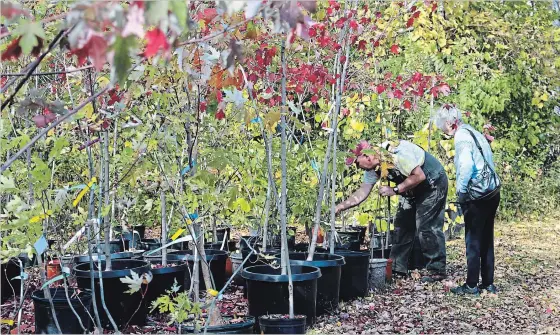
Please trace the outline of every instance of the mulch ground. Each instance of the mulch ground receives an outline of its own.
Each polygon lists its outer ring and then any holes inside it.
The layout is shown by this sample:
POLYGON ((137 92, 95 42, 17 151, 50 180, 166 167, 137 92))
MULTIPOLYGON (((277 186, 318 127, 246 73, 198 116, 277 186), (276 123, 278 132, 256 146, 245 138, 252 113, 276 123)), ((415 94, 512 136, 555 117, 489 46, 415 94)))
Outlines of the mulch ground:
MULTIPOLYGON (((466 271, 464 252, 464 240, 459 239, 448 242, 448 279, 440 283, 422 285, 419 281, 419 274, 415 273, 410 278, 394 281, 385 292, 375 292, 364 298, 341 304, 337 313, 320 317, 308 334, 335 334, 346 333, 355 334, 396 333, 431 334, 440 333, 560 333, 560 218, 547 218, 499 223, 496 228, 496 284, 499 290, 497 295, 483 293, 480 297, 457 297, 449 292, 450 288, 463 282, 466 271)), ((37 269, 28 269, 30 277, 27 283, 27 293, 23 306, 20 333, 34 333, 33 303, 29 297, 31 292, 40 287, 37 269)), ((247 315, 247 303, 240 288, 234 286, 228 290, 218 305, 223 314, 247 315)), ((169 325, 165 316, 148 317, 146 327, 130 327, 122 333, 177 333, 177 328, 169 325)), ((1 333, 17 333, 15 326, 9 326, 3 321, 17 319, 16 311, 19 300, 10 299, 1 306, 1 333)))

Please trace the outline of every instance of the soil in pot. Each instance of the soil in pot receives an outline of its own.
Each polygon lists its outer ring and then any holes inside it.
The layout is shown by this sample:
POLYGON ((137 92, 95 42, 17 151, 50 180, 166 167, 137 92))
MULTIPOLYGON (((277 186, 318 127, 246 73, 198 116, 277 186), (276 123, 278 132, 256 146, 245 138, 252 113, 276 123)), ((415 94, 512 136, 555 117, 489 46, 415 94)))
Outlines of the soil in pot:
POLYGON ((179 292, 189 290, 184 285, 187 266, 186 262, 179 257, 171 255, 168 256, 168 267, 161 266, 162 260, 160 255, 158 258, 151 258, 148 260, 151 265, 151 270, 153 277, 148 287, 144 301, 150 314, 158 313, 158 309, 151 311, 151 303, 161 296, 169 294, 165 291, 171 290, 175 282, 180 286, 179 292))
POLYGON ((293 319, 289 318, 289 315, 277 314, 272 314, 270 315, 264 315, 259 318, 259 322, 261 334, 306 334, 306 315, 295 315, 293 319))
MULTIPOLYGON (((143 302, 143 296, 141 291, 145 291, 145 287, 143 284, 141 290, 131 294, 126 292, 130 289, 128 284, 122 283, 120 279, 127 277, 132 278, 132 270, 140 276, 150 271, 150 265, 147 261, 126 259, 113 259, 112 264, 113 271, 102 271, 102 277, 104 289, 104 297, 107 307, 118 327, 122 328, 128 324, 133 325, 143 326, 146 320, 147 310, 146 306, 143 302)), ((107 329, 111 328, 109 320, 102 306, 99 275, 96 262, 93 274, 95 286, 95 297, 103 327, 107 329)), ((74 272, 77 279, 77 284, 80 289, 91 289, 90 274, 90 263, 82 263, 74 267, 74 272)), ((105 269, 105 262, 102 260, 102 269, 105 269)))
MULTIPOLYGON (((263 315, 274 314, 284 314, 289 310, 288 275, 281 275, 281 269, 273 268, 267 265, 260 265, 244 268, 242 274, 247 283, 248 303, 249 315, 253 316, 257 318, 263 315)), ((293 286, 294 312, 297 314, 302 314, 307 316, 307 325, 310 326, 315 322, 316 316, 317 284, 317 280, 321 275, 320 269, 316 267, 291 265, 293 286)), ((259 332, 259 327, 257 323, 254 328, 259 332)))
MULTIPOLYGON (((21 280, 12 278, 20 276, 21 270, 19 263, 17 258, 10 258, 7 263, 2 263, 0 267, 1 284, 0 289, 1 298, 1 302, 3 302, 14 295, 19 295, 21 291, 21 280)), ((23 264, 25 264, 25 259, 20 258, 23 264)))
MULTIPOLYGON (((333 255, 326 253, 314 253, 313 261, 306 261, 308 253, 298 253, 290 253, 289 258, 292 265, 320 267, 321 276, 317 281, 317 305, 316 303, 317 316, 336 311, 339 303, 339 296, 341 272, 341 268, 345 263, 344 257, 339 255, 333 255)), ((276 255, 278 262, 280 264, 280 254, 276 255)))
MULTIPOLYGON (((231 316, 222 316, 223 323, 219 325, 211 326, 207 326, 207 333, 212 334, 252 334, 255 322, 255 317, 250 316, 235 318, 231 316)), ((179 333, 182 334, 190 334, 194 333, 197 329, 199 334, 204 332, 204 319, 199 325, 195 327, 194 325, 190 324, 184 324, 180 326, 179 333)))
MULTIPOLYGON (((58 288, 51 288, 50 292, 52 299, 57 320, 63 334, 80 334, 85 333, 78 319, 70 307, 64 287, 58 288)), ((43 290, 39 290, 32 293, 35 317, 35 334, 59 334, 53 317, 49 300, 45 298, 43 290)), ((68 296, 73 308, 79 316, 84 327, 90 332, 94 327, 88 312, 92 315, 91 308, 91 293, 86 291, 76 292, 72 288, 68 288, 68 296)))
MULTIPOLYGON (((216 290, 220 290, 224 287, 226 280, 225 270, 226 266, 226 260, 228 257, 227 251, 209 249, 205 249, 206 261, 209 266, 216 290)), ((192 250, 171 251, 170 255, 179 255, 183 257, 181 259, 187 260, 188 266, 185 282, 185 286, 188 290, 191 284, 191 278, 190 274, 192 273, 194 265, 194 256, 192 250)), ((203 268, 199 267, 199 280, 201 292, 206 290, 202 269, 203 268)))
POLYGON ((358 252, 342 250, 335 250, 336 255, 344 256, 346 264, 342 266, 341 271, 340 290, 339 297, 341 301, 347 301, 366 296, 368 292, 369 254, 369 252, 358 252))

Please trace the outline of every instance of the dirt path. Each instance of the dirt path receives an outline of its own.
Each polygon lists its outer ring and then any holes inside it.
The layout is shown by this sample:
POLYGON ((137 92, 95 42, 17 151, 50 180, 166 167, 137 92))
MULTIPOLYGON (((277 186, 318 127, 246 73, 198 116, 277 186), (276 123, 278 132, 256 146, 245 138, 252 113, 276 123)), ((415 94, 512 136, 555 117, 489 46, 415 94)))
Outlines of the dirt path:
POLYGON ((310 333, 365 333, 369 334, 382 333, 413 333, 417 334, 446 333, 560 333, 560 218, 549 218, 542 221, 536 220, 517 222, 499 223, 496 228, 496 284, 500 292, 496 295, 483 294, 477 298, 458 297, 448 292, 449 288, 464 282, 466 268, 464 238, 448 242, 448 280, 442 283, 430 284, 421 284, 415 279, 400 280, 392 284, 388 293, 374 294, 367 298, 344 304, 339 314, 321 318, 310 333))

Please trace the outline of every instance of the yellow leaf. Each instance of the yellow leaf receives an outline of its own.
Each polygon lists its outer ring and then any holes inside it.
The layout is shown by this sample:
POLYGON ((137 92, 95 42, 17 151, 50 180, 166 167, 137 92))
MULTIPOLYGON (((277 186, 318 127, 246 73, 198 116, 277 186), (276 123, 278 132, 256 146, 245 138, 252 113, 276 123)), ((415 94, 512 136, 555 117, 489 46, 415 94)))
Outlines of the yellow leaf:
POLYGON ((76 207, 84 196, 89 190, 97 181, 96 177, 93 177, 86 187, 79 193, 77 197, 73 202, 73 206, 76 207))
POLYGON ((388 169, 389 167, 387 162, 381 162, 381 178, 386 178, 388 175, 388 169))
POLYGON ((103 87, 110 83, 110 81, 107 77, 103 76, 102 76, 97 79, 97 83, 101 86, 99 87, 103 87))
POLYGON ((212 297, 216 297, 217 296, 219 292, 213 289, 208 289, 207 291, 209 295, 214 296, 212 297))
POLYGON ((381 115, 379 112, 375 121, 376 123, 380 123, 381 121, 381 115))
POLYGON ((277 111, 275 112, 270 112, 265 115, 264 116, 265 125, 267 128, 273 130, 276 125, 279 121, 281 117, 281 112, 277 111))
POLYGON ((89 119, 91 119, 93 114, 93 108, 92 104, 87 104, 82 110, 83 114, 89 119))
POLYGON ((2 319, 0 322, 0 323, 10 325, 8 326, 12 326, 14 325, 14 321, 12 320, 2 319))
POLYGON ((542 100, 540 101, 546 101, 544 102, 548 101, 548 95, 547 93, 543 93, 545 94, 541 95, 540 99, 542 100))
POLYGON ((172 241, 176 240, 185 230, 186 229, 180 228, 179 228, 171 238, 172 241))
POLYGON ((358 132, 362 132, 364 130, 365 124, 360 122, 354 121, 356 120, 351 120, 350 125, 352 129, 358 132))
POLYGON ((124 145, 126 147, 132 148, 132 142, 128 141, 126 141, 124 145))
POLYGON ((456 205, 454 204, 449 204, 449 208, 453 211, 456 212, 457 210, 456 205))

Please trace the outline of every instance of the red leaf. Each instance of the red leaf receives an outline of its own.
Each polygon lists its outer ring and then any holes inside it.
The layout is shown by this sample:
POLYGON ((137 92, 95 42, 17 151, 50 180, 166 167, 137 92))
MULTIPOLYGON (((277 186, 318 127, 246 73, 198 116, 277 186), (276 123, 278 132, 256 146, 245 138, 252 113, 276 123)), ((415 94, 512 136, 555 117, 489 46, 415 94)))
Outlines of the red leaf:
POLYGON ((382 14, 379 10, 377 13, 376 11, 376 16, 377 18, 381 18, 382 14))
POLYGON ((168 51, 170 48, 165 35, 159 28, 154 28, 146 33, 147 44, 144 53, 144 57, 152 57, 156 55, 161 48, 164 51, 168 51))
POLYGON ((351 20, 349 25, 350 27, 350 29, 357 30, 358 30, 358 24, 355 20, 351 20))
POLYGON ((405 100, 404 104, 403 105, 404 108, 408 110, 410 110, 410 109, 412 106, 411 102, 409 100, 405 100))
POLYGON ((9 60, 12 59, 16 60, 21 56, 22 50, 20 46, 19 47, 20 36, 16 39, 12 40, 12 41, 4 52, 2 52, 1 59, 3 61, 9 60))
POLYGON ((412 17, 415 18, 419 18, 420 14, 420 11, 417 11, 413 13, 412 17))
POLYGON ((345 63, 346 61, 346 56, 341 56, 340 61, 341 63, 345 63))
POLYGON ((417 82, 421 80, 422 78, 422 74, 418 72, 416 72, 413 76, 412 78, 413 82, 417 82))
POLYGON ((56 119, 56 115, 52 113, 48 113, 50 114, 41 114, 35 115, 32 119, 37 127, 39 128, 43 128, 47 126, 49 124, 56 119))
POLYGON ((343 17, 339 19, 335 24, 335 25, 337 28, 341 28, 343 27, 345 22, 346 22, 346 18, 343 17))
POLYGON ((225 118, 225 114, 223 110, 219 110, 215 115, 215 117, 217 120, 221 120, 225 118))
POLYGON ((343 115, 346 116, 350 115, 350 112, 348 108, 344 108, 342 111, 343 115))
POLYGON ((0 88, 3 88, 7 81, 8 80, 7 76, 1 76, 0 79, 0 88))
POLYGON ((378 41, 377 39, 374 43, 374 47, 379 47, 380 43, 379 39, 378 41))
POLYGON ((466 117, 470 117, 471 116, 471 112, 469 111, 465 111, 465 115, 466 117))
POLYGON ((358 44, 358 50, 365 51, 366 49, 366 41, 364 40, 360 40, 358 44))
POLYGON ((313 95, 311 98, 311 102, 313 103, 317 103, 319 99, 317 95, 313 95))
POLYGON ((69 53, 76 55, 78 58, 78 66, 81 66, 85 64, 87 60, 87 57, 90 57, 92 63, 95 67, 97 71, 101 71, 106 61, 107 47, 107 43, 103 36, 96 34, 92 34, 86 44, 82 48, 73 50, 69 53))
POLYGON ((399 54, 399 46, 395 44, 393 44, 390 49, 391 52, 396 55, 399 54))
POLYGON ((377 92, 378 94, 382 94, 386 89, 386 86, 381 84, 379 85, 377 85, 377 92))
POLYGON ((414 23, 414 17, 412 17, 408 19, 406 26, 408 28, 412 27, 414 23))
POLYGON ((413 12, 415 12, 417 8, 417 6, 412 6, 410 11, 413 12))
POLYGON ((216 9, 214 8, 207 8, 202 12, 198 14, 198 18, 204 20, 206 24, 210 23, 218 14, 216 9))
POLYGON ((207 104, 206 101, 202 101, 201 103, 200 101, 200 107, 199 107, 201 112, 206 112, 207 108, 207 104))
POLYGON ((28 11, 12 3, 3 1, 0 9, 1 13, 1 15, 9 20, 16 16, 20 16, 23 15, 27 17, 31 17, 28 11))
POLYGON ((403 97, 403 93, 402 91, 397 89, 398 90, 393 91, 394 97, 398 99, 401 99, 403 97))

